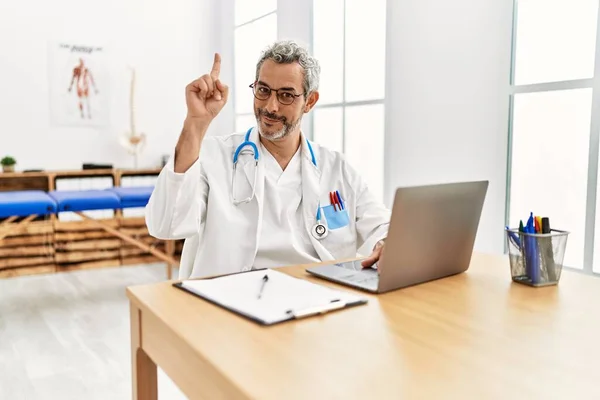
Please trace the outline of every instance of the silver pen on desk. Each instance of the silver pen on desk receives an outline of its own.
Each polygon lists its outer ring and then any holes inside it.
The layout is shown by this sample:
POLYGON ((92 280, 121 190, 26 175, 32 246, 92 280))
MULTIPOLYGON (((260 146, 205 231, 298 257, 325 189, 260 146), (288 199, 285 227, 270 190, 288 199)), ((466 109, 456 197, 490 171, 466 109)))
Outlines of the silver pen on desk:
POLYGON ((267 274, 266 273, 262 279, 262 281, 261 286, 258 294, 258 298, 259 300, 262 296, 264 289, 265 285, 267 282, 269 278, 267 274))

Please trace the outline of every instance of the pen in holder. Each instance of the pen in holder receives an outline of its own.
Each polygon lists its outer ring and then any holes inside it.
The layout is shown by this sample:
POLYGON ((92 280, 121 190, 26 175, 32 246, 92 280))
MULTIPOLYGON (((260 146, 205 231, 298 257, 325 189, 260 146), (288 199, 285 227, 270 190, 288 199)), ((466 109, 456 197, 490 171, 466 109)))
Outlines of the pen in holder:
POLYGON ((519 229, 506 229, 506 235, 508 244, 511 275, 513 281, 535 287, 542 286, 554 285, 558 284, 562 270, 565 251, 569 232, 555 229, 550 230, 550 233, 532 233, 520 232, 519 229))

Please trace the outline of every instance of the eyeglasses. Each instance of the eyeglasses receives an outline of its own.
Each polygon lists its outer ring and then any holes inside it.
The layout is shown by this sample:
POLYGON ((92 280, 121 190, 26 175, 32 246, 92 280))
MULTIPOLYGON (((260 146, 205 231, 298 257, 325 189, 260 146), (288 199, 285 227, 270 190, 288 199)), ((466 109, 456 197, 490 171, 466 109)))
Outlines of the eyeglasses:
POLYGON ((254 97, 260 100, 266 100, 270 98, 272 91, 276 92, 276 96, 279 102, 284 105, 289 105, 293 103, 297 97, 303 96, 305 93, 298 94, 286 89, 272 89, 265 85, 260 84, 256 82, 248 86, 253 90, 254 97))

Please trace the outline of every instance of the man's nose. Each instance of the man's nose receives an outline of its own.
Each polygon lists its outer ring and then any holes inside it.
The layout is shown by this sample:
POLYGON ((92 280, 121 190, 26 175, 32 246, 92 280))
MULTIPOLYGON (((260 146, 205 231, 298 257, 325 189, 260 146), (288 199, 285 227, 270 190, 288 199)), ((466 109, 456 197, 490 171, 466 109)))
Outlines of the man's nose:
POLYGON ((279 103, 277 99, 277 95, 275 92, 271 92, 271 93, 270 97, 265 101, 267 101, 266 108, 268 112, 273 113, 277 113, 279 108, 279 103))

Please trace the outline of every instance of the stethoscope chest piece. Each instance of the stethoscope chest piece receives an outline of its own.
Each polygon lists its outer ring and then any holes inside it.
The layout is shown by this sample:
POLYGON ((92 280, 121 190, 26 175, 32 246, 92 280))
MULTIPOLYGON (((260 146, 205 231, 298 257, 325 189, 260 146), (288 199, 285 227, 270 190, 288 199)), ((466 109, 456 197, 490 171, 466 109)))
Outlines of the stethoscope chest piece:
POLYGON ((313 227, 311 231, 312 234, 315 239, 320 240, 325 238, 328 234, 328 230, 325 225, 321 223, 316 223, 313 227))

